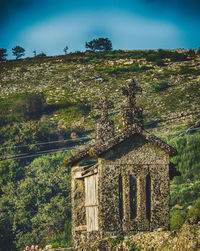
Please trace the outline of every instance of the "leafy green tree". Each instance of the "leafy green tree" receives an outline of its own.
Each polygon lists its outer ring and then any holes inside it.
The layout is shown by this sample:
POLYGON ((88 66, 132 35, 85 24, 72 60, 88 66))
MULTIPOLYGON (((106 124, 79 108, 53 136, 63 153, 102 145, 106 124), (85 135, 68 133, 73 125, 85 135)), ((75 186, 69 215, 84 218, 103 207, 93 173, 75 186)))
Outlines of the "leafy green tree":
POLYGON ((17 58, 15 59, 18 59, 23 56, 25 55, 25 49, 20 46, 15 46, 17 47, 12 48, 12 52, 15 57, 17 58))
POLYGON ((85 43, 85 47, 88 49, 92 50, 93 51, 111 51, 112 49, 112 42, 107 38, 97 38, 99 39, 94 39, 91 41, 85 43))
MULTIPOLYGON (((70 210, 70 170, 62 165, 63 160, 67 157, 67 153, 58 153, 54 155, 43 156, 36 159, 28 166, 26 168, 26 175, 25 179, 17 182, 10 182, 6 185, 2 187, 2 195, 0 199, 0 236, 1 234, 0 242, 2 250, 8 250, 14 243, 15 249, 12 250, 23 250, 26 245, 30 245, 36 243, 43 246, 53 240, 56 233, 65 232, 65 223, 71 221, 70 210), (3 240, 8 240, 7 242, 3 240)), ((66 238, 70 241, 70 235, 66 238)))
POLYGON ((0 61, 6 60, 7 55, 6 51, 7 53, 7 49, 1 48, 0 49, 0 61))

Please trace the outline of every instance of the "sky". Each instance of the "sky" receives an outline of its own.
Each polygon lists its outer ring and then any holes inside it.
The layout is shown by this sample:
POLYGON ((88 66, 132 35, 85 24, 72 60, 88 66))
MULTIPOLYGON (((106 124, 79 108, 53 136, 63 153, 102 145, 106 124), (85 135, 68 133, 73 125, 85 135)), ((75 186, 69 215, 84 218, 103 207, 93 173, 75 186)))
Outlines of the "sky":
POLYGON ((173 49, 180 48, 191 49, 200 47, 200 33, 199 29, 200 23, 200 0, 100 0, 4 0, 0 0, 0 48, 5 48, 8 50, 9 58, 14 58, 12 55, 12 48, 18 45, 23 47, 26 51, 26 57, 31 57, 35 49, 37 53, 44 52, 49 56, 65 54, 63 50, 65 46, 69 47, 68 52, 85 51, 85 42, 100 37, 108 37, 112 42, 114 50, 122 49, 126 50, 141 49, 173 49))

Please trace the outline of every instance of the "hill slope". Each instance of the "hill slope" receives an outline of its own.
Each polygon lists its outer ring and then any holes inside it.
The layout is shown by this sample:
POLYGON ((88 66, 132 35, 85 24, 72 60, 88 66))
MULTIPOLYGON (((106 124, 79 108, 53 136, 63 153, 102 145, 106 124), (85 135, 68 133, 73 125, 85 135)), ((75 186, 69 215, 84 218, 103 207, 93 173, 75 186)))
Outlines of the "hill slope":
POLYGON ((186 217, 200 216, 200 209, 194 207, 200 192, 199 171, 200 166, 199 142, 200 134, 199 130, 200 110, 200 51, 174 50, 137 51, 89 52, 42 58, 32 58, 0 62, 0 155, 0 245, 3 249, 20 250, 26 245, 30 245, 34 242, 44 245, 50 242, 55 246, 70 246, 70 171, 62 167, 62 162, 70 153, 69 149, 75 149, 94 137, 95 123, 99 117, 98 112, 93 109, 94 103, 98 101, 101 97, 106 96, 115 103, 115 108, 110 111, 110 116, 115 122, 116 130, 121 130, 120 115, 120 107, 124 99, 120 90, 126 79, 134 78, 138 86, 142 87, 143 92, 137 94, 137 105, 143 108, 145 128, 163 139, 177 148, 179 155, 172 160, 183 176, 175 178, 171 185, 171 226, 173 230, 179 230, 186 217))

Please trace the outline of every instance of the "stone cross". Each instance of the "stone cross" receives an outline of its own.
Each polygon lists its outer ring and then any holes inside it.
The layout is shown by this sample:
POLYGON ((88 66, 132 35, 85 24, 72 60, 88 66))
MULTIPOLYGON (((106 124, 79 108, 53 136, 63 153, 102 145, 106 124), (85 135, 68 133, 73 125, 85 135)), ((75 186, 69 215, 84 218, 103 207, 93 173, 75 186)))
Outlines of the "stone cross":
POLYGON ((110 109, 114 108, 114 105, 112 101, 108 101, 107 98, 104 98, 100 100, 100 102, 95 104, 94 108, 100 110, 101 110, 101 120, 106 120, 108 117, 108 109, 110 109))
POLYGON ((127 82, 127 86, 126 87, 122 87, 122 94, 127 96, 128 100, 128 102, 127 106, 130 108, 134 108, 136 104, 136 95, 137 93, 142 91, 143 90, 139 87, 137 87, 135 81, 133 79, 129 79, 125 82, 127 82))
POLYGON ((121 107, 121 111, 123 126, 127 129, 133 126, 134 124, 135 128, 137 126, 140 128, 142 128, 142 110, 136 107, 136 95, 137 93, 142 91, 143 90, 139 87, 137 87, 135 81, 132 79, 130 79, 125 82, 127 83, 126 87, 122 87, 122 94, 127 96, 127 103, 121 107))

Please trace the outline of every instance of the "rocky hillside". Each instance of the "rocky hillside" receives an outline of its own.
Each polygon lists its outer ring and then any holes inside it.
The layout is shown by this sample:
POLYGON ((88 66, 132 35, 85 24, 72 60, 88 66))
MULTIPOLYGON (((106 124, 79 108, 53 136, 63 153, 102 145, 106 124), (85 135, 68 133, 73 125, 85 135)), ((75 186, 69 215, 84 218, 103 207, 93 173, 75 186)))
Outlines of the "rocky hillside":
POLYGON ((138 86, 142 88, 143 92, 137 94, 137 105, 143 108, 145 129, 152 132, 173 146, 178 150, 178 155, 171 160, 182 175, 171 180, 171 200, 170 204, 171 216, 171 231, 177 231, 177 235, 167 232, 144 233, 125 238, 118 237, 91 244, 87 250, 101 250, 100 245, 106 245, 112 250, 135 250, 137 246, 141 250, 197 250, 197 237, 199 233, 199 224, 194 227, 187 225, 184 230, 180 230, 185 221, 194 217, 200 220, 200 201, 199 197, 200 189, 200 101, 200 50, 144 50, 142 51, 122 51, 77 53, 61 56, 38 58, 30 58, 0 62, 0 200, 0 250, 21 251, 24 247, 38 244, 41 248, 51 243, 53 247, 71 247, 71 239, 70 169, 63 167, 63 161, 79 146, 94 138, 94 130, 96 122, 99 117, 99 112, 93 109, 94 105, 102 97, 106 96, 114 102, 115 108, 109 111, 111 117, 115 122, 116 130, 121 130, 120 115, 120 107, 124 100, 121 89, 127 79, 134 78, 138 86), (189 242, 183 242, 186 233, 189 242))
MULTIPOLYGON (((148 128, 153 128, 154 133, 158 134, 168 134, 175 130, 181 130, 187 128, 199 118, 200 105, 199 101, 200 91, 200 55, 195 51, 170 51, 160 50, 158 51, 117 51, 106 53, 94 53, 90 52, 37 59, 32 58, 17 60, 1 63, 0 79, 1 97, 5 97, 13 93, 26 91, 31 92, 38 91, 44 93, 48 104, 58 104, 82 102, 91 106, 103 96, 107 96, 115 102, 115 109, 112 111, 116 121, 118 120, 118 114, 120 106, 123 100, 120 89, 126 79, 134 78, 139 86, 143 88, 143 93, 138 95, 138 105, 144 108, 145 121, 148 128)), ((63 119, 67 122, 81 119, 82 115, 78 112, 78 108, 73 108, 66 107, 56 111, 50 115, 53 120, 63 119)), ((96 114, 92 110, 85 119, 84 126, 89 129, 94 128, 94 118, 96 114)))

